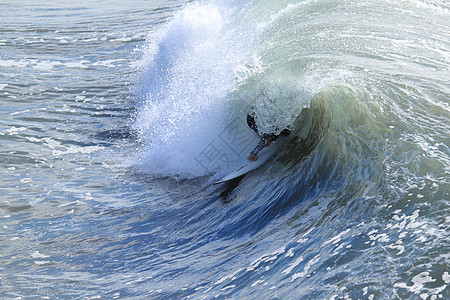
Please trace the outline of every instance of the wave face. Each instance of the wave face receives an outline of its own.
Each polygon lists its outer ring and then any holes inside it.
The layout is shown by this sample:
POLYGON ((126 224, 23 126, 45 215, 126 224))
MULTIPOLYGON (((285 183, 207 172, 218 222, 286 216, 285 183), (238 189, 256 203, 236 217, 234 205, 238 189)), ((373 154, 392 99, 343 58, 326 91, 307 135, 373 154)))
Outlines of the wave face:
POLYGON ((0 74, 15 78, 0 85, 3 120, 0 124, 0 165, 2 169, 0 215, 2 268, 0 298, 19 298, 252 299, 449 299, 449 140, 450 8, 446 0, 342 0, 158 1, 152 2, 136 0, 136 8, 112 1, 111 5, 100 2, 61 3, 51 10, 41 3, 29 7, 29 11, 11 2, 0 7, 17 12, 8 17, 0 44, 9 56, 0 55, 0 74), (220 185, 211 184, 241 164, 259 140, 245 122, 248 111, 255 113, 260 133, 277 133, 289 126, 291 135, 277 139, 279 150, 265 165, 236 180, 220 185), (26 25, 15 15, 27 17, 26 25))
POLYGON ((368 298, 411 297, 420 293, 427 296, 448 294, 445 252, 448 187, 448 84, 448 6, 442 2, 420 1, 255 1, 248 3, 219 1, 190 3, 151 38, 143 51, 145 58, 141 65, 144 74, 136 125, 145 146, 138 156, 140 166, 155 176, 190 178, 201 176, 217 178, 233 169, 256 143, 245 123, 245 115, 251 106, 256 113, 260 132, 278 132, 290 124, 294 128, 290 136, 281 140, 282 149, 268 164, 244 177, 240 182, 206 189, 214 195, 219 194, 225 206, 199 204, 196 195, 189 199, 195 203, 187 222, 186 238, 195 241, 187 253, 190 263, 181 258, 185 247, 178 247, 172 260, 184 266, 186 274, 198 274, 198 281, 178 295, 215 296, 240 298, 260 296, 271 298, 368 298), (212 280, 202 277, 204 273, 217 275, 212 280))

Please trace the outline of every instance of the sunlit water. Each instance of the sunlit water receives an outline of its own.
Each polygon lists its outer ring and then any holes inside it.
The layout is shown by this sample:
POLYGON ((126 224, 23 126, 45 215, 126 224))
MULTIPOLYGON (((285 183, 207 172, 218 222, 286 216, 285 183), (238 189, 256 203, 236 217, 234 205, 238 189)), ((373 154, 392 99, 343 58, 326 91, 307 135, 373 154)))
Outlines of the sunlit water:
POLYGON ((237 299, 450 299, 449 236, 449 145, 450 5, 445 1, 418 0, 402 1, 138 1, 34 1, 0 3, 0 298, 63 298, 211 299, 215 297, 237 299), (290 125, 291 136, 277 140, 278 153, 266 165, 233 182, 218 185, 212 184, 244 161, 258 140, 245 123, 246 113, 253 107, 262 132, 277 132, 290 125))

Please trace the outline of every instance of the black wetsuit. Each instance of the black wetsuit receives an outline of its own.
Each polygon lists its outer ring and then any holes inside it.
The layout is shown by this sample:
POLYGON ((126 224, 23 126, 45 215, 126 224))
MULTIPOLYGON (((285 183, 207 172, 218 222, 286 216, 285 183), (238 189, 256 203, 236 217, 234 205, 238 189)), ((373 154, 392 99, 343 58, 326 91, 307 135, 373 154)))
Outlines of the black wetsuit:
POLYGON ((250 128, 255 131, 255 132, 260 138, 260 140, 257 145, 251 152, 256 155, 265 147, 266 143, 266 139, 270 139, 271 142, 275 141, 280 135, 289 135, 290 131, 287 129, 283 130, 279 135, 271 134, 263 134, 261 135, 258 131, 258 129, 254 117, 248 114, 247 115, 247 123, 250 128))

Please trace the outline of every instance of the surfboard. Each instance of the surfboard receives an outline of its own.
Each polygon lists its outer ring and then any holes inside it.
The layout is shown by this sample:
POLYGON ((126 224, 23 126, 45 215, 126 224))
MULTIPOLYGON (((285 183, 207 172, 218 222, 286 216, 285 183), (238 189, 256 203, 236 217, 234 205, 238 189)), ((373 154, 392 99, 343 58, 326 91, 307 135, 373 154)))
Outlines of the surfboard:
POLYGON ((223 183, 230 180, 234 179, 246 174, 251 171, 256 169, 263 165, 275 154, 279 147, 279 143, 273 142, 271 146, 263 149, 259 153, 257 157, 259 158, 255 161, 250 161, 247 159, 237 168, 230 173, 214 183, 215 184, 223 183))

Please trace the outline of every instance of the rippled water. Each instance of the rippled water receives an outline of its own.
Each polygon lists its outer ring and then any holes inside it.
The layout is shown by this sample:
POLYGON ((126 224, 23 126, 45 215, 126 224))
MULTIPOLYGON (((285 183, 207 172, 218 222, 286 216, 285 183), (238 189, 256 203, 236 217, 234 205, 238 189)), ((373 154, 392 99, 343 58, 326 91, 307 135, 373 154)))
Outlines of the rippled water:
POLYGON ((208 299, 212 298, 325 299, 450 299, 449 250, 449 89, 450 7, 446 1, 417 0, 403 1, 137 1, 104 1, 0 3, 0 262, 0 298, 95 298, 208 299), (219 185, 211 184, 242 162, 258 141, 244 120, 250 106, 257 112, 260 131, 273 132, 291 124, 291 136, 277 140, 281 150, 266 165, 232 182, 219 185))

